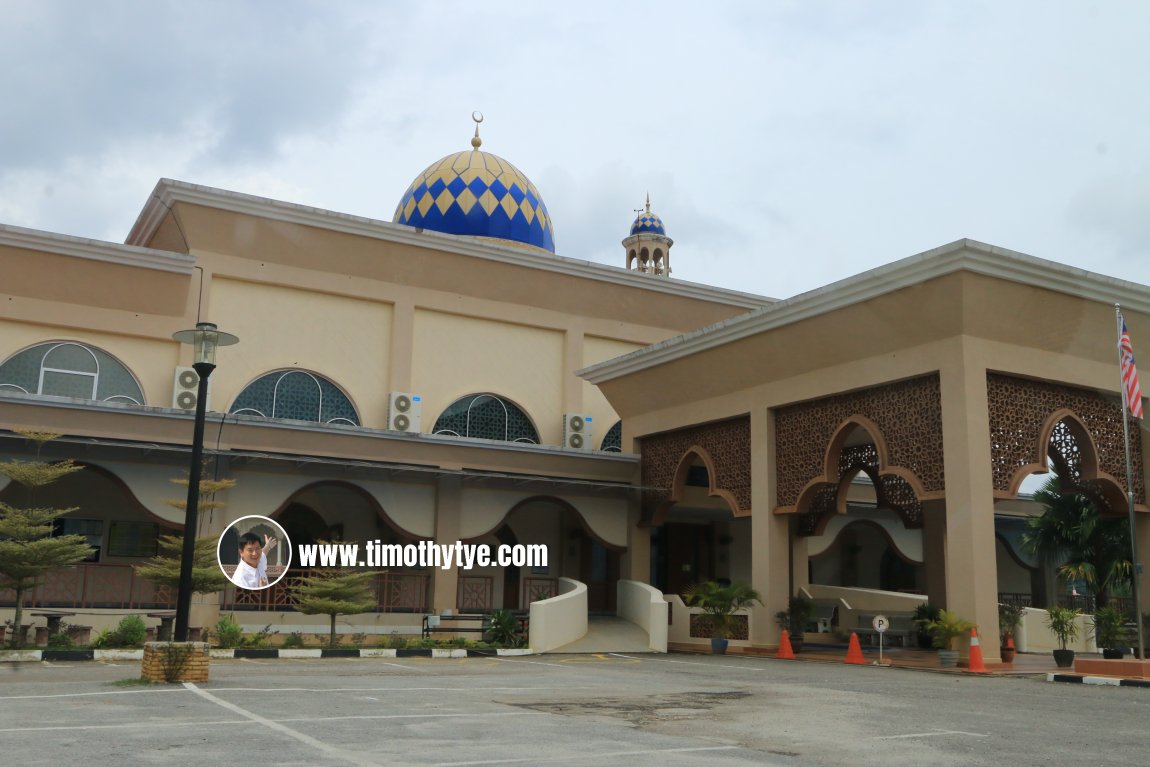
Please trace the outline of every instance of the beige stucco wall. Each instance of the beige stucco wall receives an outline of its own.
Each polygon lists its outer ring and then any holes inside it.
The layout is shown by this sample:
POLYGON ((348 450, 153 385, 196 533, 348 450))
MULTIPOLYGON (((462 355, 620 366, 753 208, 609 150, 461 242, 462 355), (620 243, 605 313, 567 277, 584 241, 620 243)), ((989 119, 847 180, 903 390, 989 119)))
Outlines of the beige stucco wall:
POLYGON ((413 351, 413 390, 423 396, 423 430, 431 431, 437 417, 458 398, 473 393, 494 393, 511 401, 524 411, 536 426, 544 443, 557 444, 561 442, 564 337, 562 333, 508 323, 431 311, 416 311, 413 351))
POLYGON ((301 289, 236 280, 216 275, 211 281, 211 321, 241 339, 238 345, 221 349, 218 355, 219 370, 212 377, 212 407, 224 412, 247 385, 267 372, 282 369, 307 370, 327 377, 347 394, 359 413, 363 426, 386 427, 388 365, 392 310, 389 304, 301 289))

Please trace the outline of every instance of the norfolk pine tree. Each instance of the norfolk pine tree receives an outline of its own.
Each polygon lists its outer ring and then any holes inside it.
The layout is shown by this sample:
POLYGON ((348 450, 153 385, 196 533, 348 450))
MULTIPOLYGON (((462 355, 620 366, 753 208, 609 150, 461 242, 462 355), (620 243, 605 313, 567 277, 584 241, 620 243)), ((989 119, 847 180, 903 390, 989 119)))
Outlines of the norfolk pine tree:
MULTIPOLYGON (((159 541, 160 553, 145 563, 135 566, 136 573, 142 578, 154 584, 177 589, 179 585, 183 540, 183 535, 165 535, 159 541)), ((192 592, 198 594, 219 592, 229 584, 229 580, 219 567, 217 556, 218 537, 207 536, 196 538, 193 558, 192 581, 192 592)), ((223 508, 224 503, 209 499, 216 493, 233 487, 237 481, 233 479, 210 480, 202 479, 200 483, 200 500, 197 508, 202 512, 223 508)), ((165 504, 182 511, 186 510, 186 500, 166 499, 165 504)), ((184 478, 170 480, 175 484, 188 488, 189 479, 184 478)))
POLYGON ((15 627, 10 645, 16 649, 22 640, 23 600, 25 593, 34 586, 41 575, 51 570, 80 562, 90 554, 91 548, 82 535, 51 536, 55 519, 78 509, 38 508, 32 506, 36 490, 83 468, 69 459, 54 463, 39 460, 44 444, 61 435, 25 429, 14 429, 18 433, 36 444, 37 461, 0 461, 0 473, 26 489, 27 506, 19 507, 0 502, 0 589, 12 589, 15 593, 15 627))
POLYGON ((320 569, 301 579, 301 583, 295 590, 297 609, 306 615, 323 614, 330 616, 329 646, 334 647, 336 643, 336 616, 343 614, 358 614, 374 610, 378 604, 369 582, 376 575, 372 572, 362 572, 351 569, 320 569))

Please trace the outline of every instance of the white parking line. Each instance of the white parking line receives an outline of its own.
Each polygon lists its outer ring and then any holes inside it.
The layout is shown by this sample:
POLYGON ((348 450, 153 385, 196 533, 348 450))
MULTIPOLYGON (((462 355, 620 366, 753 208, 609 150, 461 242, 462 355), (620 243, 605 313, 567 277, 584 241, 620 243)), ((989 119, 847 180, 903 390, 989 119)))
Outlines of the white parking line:
MULTIPOLYGON (((524 711, 478 713, 472 712, 363 715, 349 715, 325 717, 300 717, 271 720, 265 720, 261 717, 253 720, 262 723, 266 721, 274 724, 306 722, 321 722, 355 720, 437 719, 446 718, 466 718, 473 719, 518 716, 549 716, 546 712, 524 711)), ((2 728, 0 733, 36 733, 40 732, 126 729, 139 728, 142 724, 137 721, 128 723, 87 725, 55 725, 36 727, 2 728)), ((143 724, 148 728, 173 728, 195 726, 217 726, 240 725, 247 726, 248 722, 235 719, 216 721, 192 720, 182 721, 149 721, 143 724)))
POLYGON ((275 722, 215 696, 199 688, 193 683, 186 682, 182 685, 201 697, 234 713, 292 738, 332 757, 344 760, 361 767, 380 767, 378 762, 370 759, 363 755, 347 751, 324 742, 279 723, 275 722))
POLYGON ((631 757, 643 755, 708 752, 736 749, 740 746, 709 746, 705 747, 690 747, 593 753, 576 755, 567 755, 555 757, 537 757, 513 759, 505 758, 490 760, 438 763, 432 767, 471 767, 481 765, 525 763, 536 764, 550 762, 561 762, 566 763, 581 760, 600 760, 605 758, 624 757, 631 757))
POLYGON ((940 730, 934 730, 929 732, 887 736, 880 736, 871 738, 875 740, 888 740, 932 737, 950 735, 959 735, 982 738, 990 737, 989 734, 975 733, 962 731, 940 730))
POLYGON ((550 663, 538 661, 527 661, 505 657, 491 656, 487 659, 496 660, 503 662, 528 664, 533 665, 541 665, 567 669, 571 667, 556 663, 550 663))
MULTIPOLYGON (((405 687, 329 688, 279 687, 259 688, 229 687, 212 688, 213 692, 273 693, 277 695, 290 692, 317 693, 419 692, 465 692, 506 691, 521 692, 581 689, 592 689, 591 685, 571 686, 573 685, 539 686, 530 687, 502 685, 498 686, 434 687, 405 687)), ((29 695, 0 696, 0 702, 8 700, 71 698, 116 695, 130 695, 164 693, 181 693, 186 691, 181 687, 127 690, 29 695)))
POLYGON ((610 653, 610 655, 622 658, 663 663, 702 666, 712 669, 717 668, 723 668, 736 669, 740 671, 752 670, 757 671, 766 671, 766 666, 760 666, 749 663, 743 666, 736 666, 728 664, 723 664, 707 663, 695 661, 687 661, 675 660, 658 657, 646 657, 640 658, 618 653, 610 653))

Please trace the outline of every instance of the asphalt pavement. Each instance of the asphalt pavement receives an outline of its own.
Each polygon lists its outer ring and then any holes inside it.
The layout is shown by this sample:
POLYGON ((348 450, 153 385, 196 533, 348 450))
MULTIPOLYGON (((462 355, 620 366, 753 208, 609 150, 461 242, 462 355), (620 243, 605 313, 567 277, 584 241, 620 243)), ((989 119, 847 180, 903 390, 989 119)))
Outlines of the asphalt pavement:
POLYGON ((1048 684, 1043 678, 931 674, 896 668, 779 661, 762 657, 592 654, 460 659, 242 659, 213 661, 210 682, 193 685, 139 685, 139 662, 24 663, 0 666, 0 738, 4 764, 102 767, 130 765, 407 765, 454 767, 477 765, 805 765, 1130 765, 1150 762, 1150 689, 1048 684))

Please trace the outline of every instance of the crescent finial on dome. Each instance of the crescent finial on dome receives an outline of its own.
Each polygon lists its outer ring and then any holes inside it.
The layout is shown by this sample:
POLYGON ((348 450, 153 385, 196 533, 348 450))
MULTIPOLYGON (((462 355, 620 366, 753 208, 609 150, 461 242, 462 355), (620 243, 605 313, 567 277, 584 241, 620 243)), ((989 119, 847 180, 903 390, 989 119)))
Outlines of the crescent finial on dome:
POLYGON ((484 119, 483 113, 477 110, 473 111, 472 118, 476 124, 475 133, 471 141, 471 143, 474 149, 478 150, 482 143, 482 140, 479 135, 479 125, 484 119))

